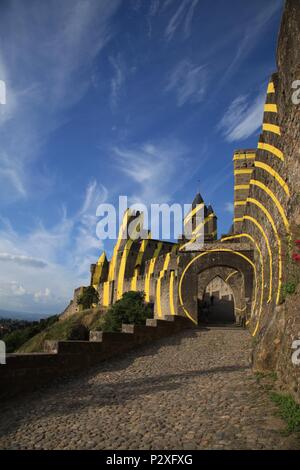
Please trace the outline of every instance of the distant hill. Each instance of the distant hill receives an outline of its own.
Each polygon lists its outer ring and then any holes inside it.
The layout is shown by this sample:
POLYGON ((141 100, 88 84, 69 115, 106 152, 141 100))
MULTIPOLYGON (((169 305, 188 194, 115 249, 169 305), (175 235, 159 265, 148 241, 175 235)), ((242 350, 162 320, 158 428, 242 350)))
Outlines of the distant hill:
POLYGON ((6 318, 22 320, 35 321, 39 321, 40 319, 49 317, 51 315, 40 314, 36 313, 20 312, 5 310, 0 309, 0 318, 6 318))

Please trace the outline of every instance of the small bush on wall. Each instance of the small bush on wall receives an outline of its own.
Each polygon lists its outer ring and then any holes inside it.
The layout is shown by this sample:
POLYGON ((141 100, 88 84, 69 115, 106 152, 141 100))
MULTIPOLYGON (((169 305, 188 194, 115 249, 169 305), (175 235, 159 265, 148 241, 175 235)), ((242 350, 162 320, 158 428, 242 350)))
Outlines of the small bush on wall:
POLYGON ((130 291, 123 294, 122 299, 118 300, 107 312, 105 315, 102 327, 102 331, 107 331, 116 332, 121 330, 122 323, 128 324, 143 325, 145 324, 147 318, 152 318, 153 316, 152 310, 149 304, 145 303, 145 296, 143 292, 136 292, 130 291))

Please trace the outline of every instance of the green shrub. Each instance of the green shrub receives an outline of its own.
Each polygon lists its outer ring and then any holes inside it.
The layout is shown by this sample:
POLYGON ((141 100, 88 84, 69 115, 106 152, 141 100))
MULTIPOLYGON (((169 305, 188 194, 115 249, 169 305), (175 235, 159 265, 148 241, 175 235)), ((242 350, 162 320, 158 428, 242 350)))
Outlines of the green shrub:
POLYGON ((82 306, 84 310, 89 309, 91 308, 93 304, 98 304, 99 300, 99 295, 95 288, 93 286, 89 286, 85 288, 84 289, 83 293, 79 296, 77 303, 82 306))
POLYGON ((279 410, 279 415, 286 421, 287 425, 287 432, 300 432, 300 405, 297 404, 291 395, 283 395, 272 391, 271 396, 272 401, 278 406, 279 410))
POLYGON ((122 299, 118 300, 107 312, 102 327, 103 331, 107 331, 116 332, 121 330, 122 323, 128 324, 143 325, 145 324, 147 318, 153 318, 152 310, 149 304, 146 304, 144 298, 145 297, 143 292, 136 292, 130 291, 122 295, 122 299))
POLYGON ((81 340, 85 341, 89 340, 89 330, 84 324, 79 321, 76 321, 73 325, 67 337, 67 340, 76 340, 80 341, 81 340))
POLYGON ((286 295, 293 295, 296 291, 296 287, 297 287, 295 282, 291 282, 291 281, 283 285, 282 290, 283 288, 283 295, 285 299, 286 295))

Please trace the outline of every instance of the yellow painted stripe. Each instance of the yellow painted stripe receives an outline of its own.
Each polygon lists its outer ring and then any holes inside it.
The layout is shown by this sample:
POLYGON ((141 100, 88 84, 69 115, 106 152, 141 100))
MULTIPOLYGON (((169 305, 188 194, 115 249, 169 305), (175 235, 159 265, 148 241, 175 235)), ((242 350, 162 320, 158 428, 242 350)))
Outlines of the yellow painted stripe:
POLYGON ((284 190, 288 197, 290 197, 290 194, 288 186, 283 179, 273 168, 268 165, 264 163, 259 161, 255 161, 255 167, 262 169, 269 173, 272 177, 273 176, 283 189, 284 190))
MULTIPOLYGON (((197 324, 197 323, 189 313, 187 309, 185 307, 183 302, 182 293, 182 283, 185 275, 187 271, 193 263, 202 257, 205 256, 210 253, 215 252, 229 252, 234 254, 246 260, 252 267, 254 272, 255 282, 255 292, 257 292, 257 273, 255 265, 248 257, 241 253, 235 251, 231 249, 223 249, 219 248, 219 249, 208 250, 208 251, 201 253, 190 261, 185 268, 182 274, 179 282, 178 291, 180 305, 186 315, 193 323, 197 324)), ((255 297, 256 299, 256 295, 255 293, 255 297)))
POLYGON ((215 217, 215 216, 214 212, 207 217, 192 231, 192 235, 195 235, 193 239, 186 243, 181 247, 180 246, 180 251, 192 244, 196 241, 200 234, 200 230, 206 225, 211 218, 215 217))
POLYGON ((255 159, 256 155, 255 153, 250 154, 250 153, 248 154, 234 154, 234 158, 233 159, 234 161, 238 160, 251 159, 255 159))
POLYGON ((138 255, 136 261, 135 265, 134 274, 131 281, 131 290, 136 292, 137 286, 138 268, 137 270, 136 266, 141 266, 144 254, 148 243, 150 238, 151 238, 151 234, 149 232, 148 237, 148 239, 146 239, 142 240, 138 255))
POLYGON ((238 185, 234 186, 234 189, 235 191, 240 190, 248 190, 250 187, 250 185, 238 185))
POLYGON ((146 274, 145 281, 145 298, 146 302, 150 302, 150 283, 151 275, 153 274, 157 258, 162 248, 163 244, 163 242, 159 242, 157 247, 152 258, 151 259, 149 265, 148 273, 146 274))
POLYGON ((263 237, 266 244, 269 257, 269 269, 270 273, 269 294, 268 303, 271 302, 273 289, 272 290, 273 282, 273 260, 272 253, 269 240, 262 226, 256 219, 251 216, 245 215, 242 220, 247 220, 253 223, 259 230, 263 237))
POLYGON ((103 305, 104 307, 108 307, 109 305, 109 297, 110 283, 111 282, 107 281, 103 283, 103 305))
POLYGON ((225 280, 225 282, 228 282, 229 279, 238 273, 238 271, 233 271, 235 272, 230 273, 225 280))
POLYGON ((117 300, 121 299, 123 294, 123 288, 125 273, 126 265, 129 253, 134 240, 130 239, 126 242, 126 244, 124 250, 122 254, 121 260, 119 268, 117 286, 117 300))
MULTIPOLYGON (((255 329, 254 328, 253 336, 255 336, 258 330, 261 316, 263 303, 264 293, 264 265, 262 252, 258 244, 254 238, 250 235, 246 233, 242 233, 244 234, 235 235, 224 238, 222 241, 230 240, 240 238, 248 238, 255 246, 259 254, 261 267, 261 290, 260 301, 258 317, 255 329)), ((256 298, 253 303, 252 313, 253 313, 256 301, 256 298)))
POLYGON ((275 93, 275 87, 273 82, 269 82, 267 90, 267 94, 270 94, 275 93))
POLYGON ((110 262, 108 280, 113 282, 115 274, 115 270, 117 255, 121 242, 124 237, 125 231, 127 227, 130 212, 128 208, 124 215, 122 223, 120 228, 119 231, 117 242, 114 248, 112 258, 110 262))
POLYGON ((161 280, 168 268, 170 260, 171 253, 167 253, 164 261, 163 268, 160 272, 156 285, 156 304, 158 317, 162 317, 163 315, 161 305, 161 280))
POLYGON ((278 113, 278 109, 276 104, 265 104, 264 108, 264 112, 278 113))
POLYGON ((243 206, 247 204, 247 201, 235 201, 234 206, 243 206))
POLYGON ((93 276, 92 283, 93 286, 96 290, 98 287, 99 283, 103 268, 103 263, 105 262, 106 256, 104 251, 101 256, 99 258, 97 262, 93 276))
POLYGON ((200 203, 202 204, 198 204, 194 209, 192 209, 190 213, 188 213, 184 220, 184 224, 187 224, 190 219, 195 215, 196 215, 196 213, 200 210, 204 208, 204 203, 200 203))
POLYGON ((273 133, 280 136, 281 135, 281 131, 279 126, 268 123, 263 123, 263 131, 265 131, 273 133))
POLYGON ((131 280, 131 291, 135 291, 136 293, 137 287, 137 282, 138 272, 138 268, 135 268, 134 270, 134 274, 131 280))
POLYGON ((244 312, 245 311, 247 307, 246 306, 242 309, 235 307, 235 311, 236 310, 240 312, 244 312))
POLYGON ((174 271, 171 271, 170 273, 170 277, 169 294, 169 301, 170 311, 171 315, 175 315, 174 298, 174 283, 175 275, 174 271))
POLYGON ((252 174, 253 170, 254 169, 239 169, 234 171, 234 175, 252 174))
POLYGON ((288 233, 290 233, 290 228, 289 223, 284 210, 281 204, 277 198, 271 190, 265 185, 261 182, 257 180, 252 179, 250 182, 251 185, 258 187, 268 194, 275 204, 281 216, 285 226, 288 233))
POLYGON ((282 151, 272 145, 266 143, 260 142, 258 144, 258 149, 267 151, 281 160, 284 161, 284 156, 282 151))
POLYGON ((275 223, 271 215, 261 202, 253 198, 248 198, 247 200, 248 202, 253 204, 260 208, 263 213, 264 213, 272 227, 274 233, 276 238, 278 249, 278 286, 277 290, 276 303, 278 304, 280 300, 281 289, 282 283, 282 247, 281 240, 278 233, 275 223))

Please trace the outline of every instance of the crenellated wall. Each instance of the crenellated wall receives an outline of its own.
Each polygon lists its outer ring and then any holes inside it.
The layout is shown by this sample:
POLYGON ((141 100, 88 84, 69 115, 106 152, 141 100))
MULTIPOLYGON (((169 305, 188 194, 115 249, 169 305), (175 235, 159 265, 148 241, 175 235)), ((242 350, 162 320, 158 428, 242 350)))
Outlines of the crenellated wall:
MULTIPOLYGON (((295 239, 300 239, 300 93, 296 89, 300 82, 300 0, 286 0, 277 49, 277 72, 273 74, 267 87, 262 130, 256 149, 235 151, 233 159, 234 173, 234 216, 232 232, 217 242, 217 218, 211 206, 206 206, 200 194, 195 197, 191 210, 185 217, 183 226, 191 225, 191 237, 173 243, 151 239, 150 232, 145 240, 132 240, 128 235, 128 226, 133 222, 142 224, 141 214, 126 212, 111 260, 107 261, 104 253, 91 268, 92 277, 91 283, 98 290, 100 306, 107 307, 122 297, 123 293, 130 290, 145 292, 146 301, 153 304, 155 317, 160 318, 175 314, 186 316, 196 323, 198 314, 198 290, 200 284, 202 291, 217 275, 230 285, 234 297, 236 318, 247 325, 255 340, 253 359, 254 367, 259 370, 276 370, 282 381, 299 399, 300 395, 299 368, 291 362, 293 340, 300 339, 299 286, 295 296, 286 296, 287 287, 300 277, 292 257, 295 239)), ((66 309, 65 316, 70 314, 77 309, 76 297, 80 291, 76 290, 73 303, 66 309)))

